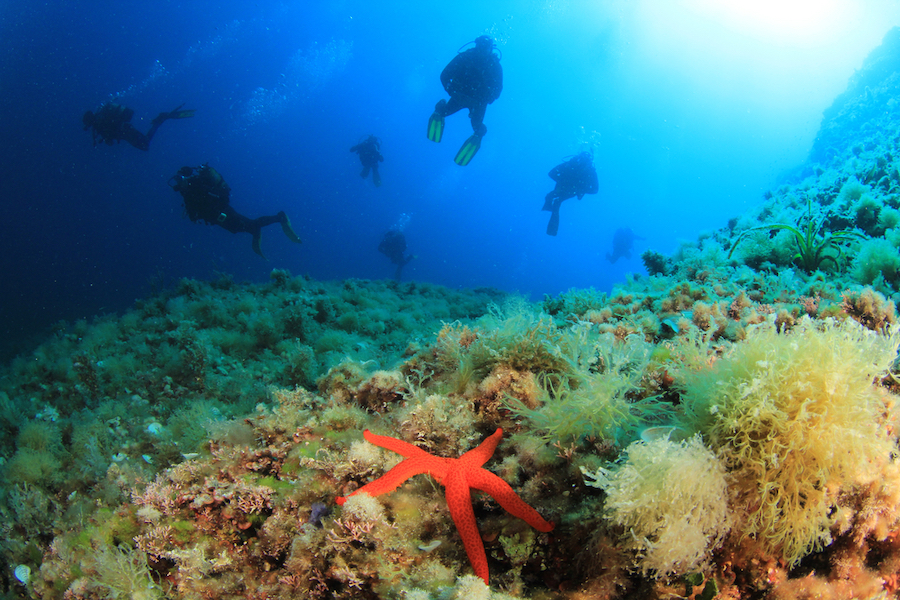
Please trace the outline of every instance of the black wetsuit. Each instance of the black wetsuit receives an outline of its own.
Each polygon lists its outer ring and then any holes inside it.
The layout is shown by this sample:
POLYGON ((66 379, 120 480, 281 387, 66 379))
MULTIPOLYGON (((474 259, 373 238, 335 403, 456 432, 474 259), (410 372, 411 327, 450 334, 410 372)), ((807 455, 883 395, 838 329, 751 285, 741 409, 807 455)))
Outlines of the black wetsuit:
POLYGON ((162 113, 153 120, 151 127, 146 135, 137 130, 130 122, 134 113, 132 109, 113 103, 106 103, 99 108, 96 113, 86 113, 84 120, 85 124, 85 130, 90 129, 94 146, 100 143, 111 145, 115 142, 125 141, 136 148, 145 151, 149 150, 150 143, 159 126, 166 120, 167 113, 162 113), (92 115, 89 119, 88 115, 92 115))
POLYGON ((252 247, 255 252, 263 257, 259 244, 262 227, 276 223, 286 224, 287 218, 284 212, 269 216, 264 216, 252 219, 240 214, 230 206, 230 188, 218 172, 206 164, 195 169, 188 167, 182 168, 170 182, 173 189, 183 196, 185 213, 192 222, 203 222, 213 225, 217 225, 232 233, 250 233, 253 237, 252 247))
POLYGON ((569 160, 554 167, 548 176, 556 182, 555 188, 545 196, 545 200, 542 210, 552 212, 547 231, 547 235, 556 235, 559 222, 559 210, 561 203, 565 200, 576 196, 580 199, 586 194, 597 194, 599 187, 598 178, 590 154, 583 152, 569 160))
POLYGON ((397 267, 395 275, 395 280, 400 281, 403 267, 415 257, 405 254, 407 246, 404 234, 401 232, 393 230, 389 230, 384 236, 378 247, 379 252, 386 255, 397 267))
POLYGON ((376 136, 370 135, 366 140, 350 148, 350 152, 356 152, 358 155, 363 168, 360 174, 361 178, 366 178, 371 170, 374 184, 377 186, 381 183, 380 175, 378 171, 379 162, 383 162, 384 159, 379 150, 380 142, 376 136))
POLYGON ((464 108, 469 108, 469 115, 473 130, 476 135, 482 136, 487 132, 483 122, 487 105, 492 103, 499 97, 502 90, 502 69, 499 58, 490 50, 481 49, 476 47, 456 55, 441 73, 441 81, 450 98, 446 103, 439 102, 436 111, 440 116, 448 116, 464 108))

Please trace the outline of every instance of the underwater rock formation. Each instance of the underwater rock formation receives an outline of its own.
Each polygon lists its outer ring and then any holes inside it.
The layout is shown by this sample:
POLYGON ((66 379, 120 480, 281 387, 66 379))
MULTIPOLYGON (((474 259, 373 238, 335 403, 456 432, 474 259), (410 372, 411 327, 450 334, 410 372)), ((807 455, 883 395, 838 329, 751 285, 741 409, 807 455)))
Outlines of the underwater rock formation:
POLYGON ((888 121, 900 114, 900 73, 897 66, 900 62, 900 28, 894 27, 886 34, 881 44, 868 55, 861 68, 851 78, 845 91, 836 97, 832 105, 823 112, 823 119, 809 156, 811 161, 822 163, 858 143, 860 139, 882 128, 883 121, 888 121))

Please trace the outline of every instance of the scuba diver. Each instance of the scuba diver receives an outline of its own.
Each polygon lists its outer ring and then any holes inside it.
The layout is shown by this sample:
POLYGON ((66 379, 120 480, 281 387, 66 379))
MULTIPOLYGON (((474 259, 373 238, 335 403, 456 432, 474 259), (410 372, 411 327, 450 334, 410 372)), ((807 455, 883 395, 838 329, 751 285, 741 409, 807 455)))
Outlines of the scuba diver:
POLYGON ((386 232, 378 247, 378 251, 387 256, 393 264, 397 265, 395 276, 395 280, 399 282, 401 278, 403 267, 416 257, 413 255, 405 255, 407 246, 404 234, 400 231, 392 229, 386 232))
POLYGON ((468 164, 480 148, 481 141, 487 130, 483 122, 487 105, 493 103, 500 95, 502 88, 502 69, 499 58, 494 52, 494 43, 491 37, 484 35, 474 39, 475 47, 457 54, 441 73, 441 81, 444 88, 450 96, 449 101, 441 99, 435 106, 435 110, 428 122, 427 136, 430 141, 440 142, 442 137, 445 117, 453 114, 464 108, 469 108, 469 116, 474 133, 464 143, 454 158, 455 163, 463 167, 468 164))
POLYGON ((130 123, 134 113, 132 109, 110 102, 102 105, 95 113, 89 110, 85 112, 82 119, 85 131, 91 129, 93 145, 104 142, 108 145, 124 140, 136 148, 145 151, 149 150, 149 144, 160 125, 167 120, 194 117, 195 110, 182 110, 183 104, 172 111, 160 113, 157 117, 152 120, 150 130, 144 135, 130 123))
POLYGON ((552 236, 557 235, 559 223, 559 209, 562 202, 576 195, 580 199, 586 194, 596 194, 599 188, 597 174, 593 164, 593 158, 590 152, 585 151, 554 167, 548 175, 556 182, 555 188, 546 195, 542 210, 552 212, 547 228, 546 233, 552 236))
POLYGON ((219 173, 207 164, 195 168, 187 166, 181 168, 168 182, 171 188, 182 195, 186 215, 193 222, 203 221, 208 224, 217 225, 232 233, 246 232, 252 235, 252 250, 265 259, 260 247, 261 228, 279 222, 285 234, 291 242, 302 243, 293 230, 289 219, 283 211, 271 216, 267 216, 251 219, 238 213, 229 205, 230 188, 219 173))
POLYGON ((363 167, 360 175, 363 179, 367 178, 370 170, 372 171, 372 177, 374 185, 378 188, 381 184, 381 179, 378 170, 378 164, 384 160, 383 156, 379 153, 380 147, 380 141, 378 137, 370 134, 365 140, 350 148, 350 152, 354 152, 358 153, 360 161, 363 167))
POLYGON ((610 263, 614 263, 620 258, 630 259, 635 240, 643 240, 644 238, 636 234, 629 228, 624 228, 617 228, 614 233, 612 243, 612 252, 605 254, 606 258, 610 263))

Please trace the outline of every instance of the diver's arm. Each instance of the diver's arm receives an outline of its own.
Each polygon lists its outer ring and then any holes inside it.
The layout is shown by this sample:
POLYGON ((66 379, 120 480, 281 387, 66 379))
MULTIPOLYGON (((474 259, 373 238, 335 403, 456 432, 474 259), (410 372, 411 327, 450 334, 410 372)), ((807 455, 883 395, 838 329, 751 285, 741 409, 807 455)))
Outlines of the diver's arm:
POLYGON ((363 144, 357 144, 350 148, 349 152, 359 152, 360 146, 363 144))

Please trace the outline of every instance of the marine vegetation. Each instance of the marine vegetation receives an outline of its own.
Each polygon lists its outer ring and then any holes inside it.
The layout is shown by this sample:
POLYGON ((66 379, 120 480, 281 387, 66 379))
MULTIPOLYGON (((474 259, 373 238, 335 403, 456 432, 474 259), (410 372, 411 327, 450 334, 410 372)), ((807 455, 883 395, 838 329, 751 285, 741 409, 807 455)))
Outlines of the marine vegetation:
POLYGON ((253 590, 276 598, 579 598, 577 589, 608 598, 661 598, 718 591, 734 598, 787 597, 800 582, 848 592, 885 584, 900 565, 900 548, 893 542, 900 504, 900 475, 895 461, 896 385, 886 374, 897 346, 892 303, 868 288, 845 293, 815 280, 799 291, 788 288, 783 275, 759 272, 739 286, 730 267, 722 266, 687 281, 671 276, 635 281, 606 295, 574 291, 553 301, 553 316, 528 302, 407 284, 356 281, 335 286, 282 275, 263 286, 185 282, 119 317, 77 324, 7 369, 0 396, 0 432, 7 441, 0 509, 8 517, 0 550, 8 564, 30 568, 27 590, 39 598, 245 597, 253 590), (455 502, 426 477, 394 478, 397 461, 379 445, 424 457, 484 456, 483 439, 498 428, 490 486, 477 482, 465 502, 455 502), (345 329, 341 315, 390 305, 408 317, 405 343, 360 335, 340 349, 296 354, 297 343, 314 348, 322 338, 345 329), (376 446, 357 433, 376 427, 395 436, 376 446), (242 324, 230 334, 222 315, 242 324), (304 376, 295 380, 293 366, 302 359, 304 376), (179 318, 165 318, 159 307, 168 306, 179 318), (818 574, 807 579, 809 560, 818 574))
POLYGON ((654 397, 641 398, 640 384, 649 365, 653 346, 638 335, 630 335, 618 342, 612 333, 598 334, 588 321, 571 325, 557 344, 551 347, 553 353, 568 364, 570 376, 556 385, 548 382, 539 408, 511 404, 510 409, 527 420, 533 428, 542 433, 542 438, 549 443, 579 443, 585 438, 608 439, 620 444, 634 439, 639 428, 662 419, 668 409, 667 405, 656 402, 654 397))
POLYGON ((607 519, 624 529, 623 544, 636 553, 638 566, 643 574, 660 577, 677 573, 685 574, 699 570, 730 529, 732 522, 728 501, 728 483, 724 465, 704 444, 699 435, 679 442, 662 437, 648 441, 639 440, 628 446, 620 459, 612 469, 599 468, 594 474, 584 470, 587 485, 603 489, 607 494, 605 508, 607 519))
MULTIPOLYGON (((850 320, 813 321, 806 315, 788 332, 780 332, 773 318, 748 329, 746 338, 727 350, 710 367, 675 371, 676 385, 683 388, 684 426, 702 433, 712 449, 724 459, 751 507, 742 534, 757 537, 793 565, 812 552, 820 550, 833 541, 833 529, 852 516, 859 494, 900 499, 900 467, 894 460, 896 448, 892 424, 883 418, 893 410, 894 399, 872 382, 886 375, 897 358, 900 332, 882 336, 850 320)), ((869 527, 885 533, 898 524, 900 506, 885 506, 882 511, 868 515, 869 527)))
POLYGON ((842 245, 855 239, 865 239, 864 235, 858 232, 850 230, 843 230, 827 232, 820 236, 825 219, 816 220, 813 215, 812 204, 812 199, 807 197, 807 214, 796 225, 782 224, 768 224, 750 228, 742 232, 734 241, 728 254, 730 260, 738 245, 744 238, 755 231, 766 230, 771 231, 784 230, 792 233, 798 251, 794 256, 794 263, 806 272, 811 273, 820 269, 826 261, 836 264, 843 251, 842 245))

